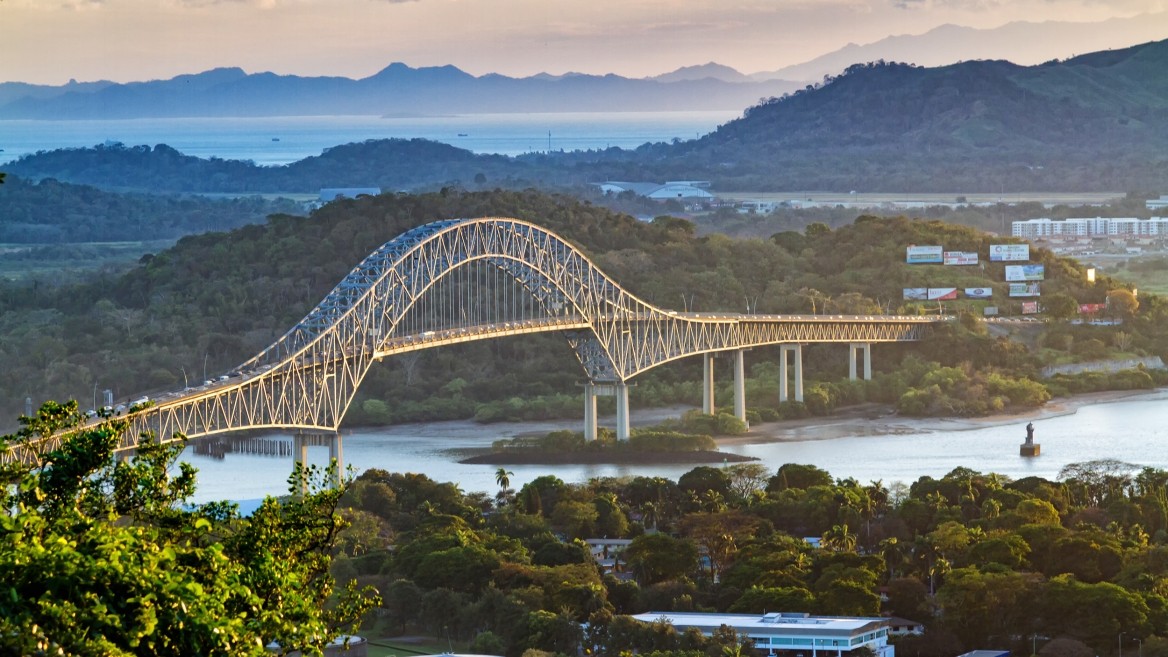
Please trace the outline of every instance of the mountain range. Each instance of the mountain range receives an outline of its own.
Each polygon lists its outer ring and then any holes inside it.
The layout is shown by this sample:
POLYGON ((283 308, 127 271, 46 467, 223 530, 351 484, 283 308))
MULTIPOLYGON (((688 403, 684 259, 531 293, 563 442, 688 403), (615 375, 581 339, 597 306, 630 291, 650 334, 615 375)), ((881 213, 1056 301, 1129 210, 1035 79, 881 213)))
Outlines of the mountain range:
POLYGON ((341 146, 285 167, 257 167, 249 163, 200 160, 165 147, 103 147, 39 153, 5 165, 9 173, 33 179, 48 177, 106 187, 205 192, 311 192, 325 186, 379 186, 385 189, 423 189, 485 178, 490 186, 558 186, 610 180, 711 180, 719 190, 766 191, 818 190, 883 192, 1168 191, 1168 44, 1165 40, 1026 67, 1003 61, 973 61, 933 68, 886 62, 854 64, 839 75, 749 107, 741 117, 696 140, 646 145, 635 149, 531 154, 513 158, 479 155, 433 142, 386 140, 341 146))
POLYGON ((514 78, 496 74, 473 76, 453 66, 414 68, 396 62, 372 76, 357 80, 341 77, 307 77, 246 72, 238 68, 222 68, 160 81, 69 85, 57 89, 10 83, 0 84, 0 119, 122 119, 152 117, 216 117, 344 115, 439 115, 457 113, 588 112, 740 109, 765 97, 776 96, 803 85, 777 80, 727 82, 716 78, 662 80, 576 74, 514 78))
POLYGON ((125 83, 107 81, 75 82, 57 86, 10 82, 0 83, 0 119, 120 119, 149 117, 319 115, 356 114, 373 115, 438 115, 451 113, 601 111, 736 110, 836 75, 855 63, 893 61, 932 67, 963 61, 990 59, 1032 64, 1036 51, 1054 59, 1162 38, 1168 33, 1168 11, 1091 23, 1058 21, 1009 23, 987 30, 946 24, 922 34, 891 36, 869 44, 852 44, 810 60, 775 70, 746 74, 717 62, 685 67, 649 78, 573 73, 515 78, 493 73, 475 77, 453 66, 413 68, 398 62, 369 77, 360 79, 248 73, 239 68, 224 68, 162 80, 125 83))
POLYGON ((982 29, 946 24, 919 35, 895 35, 865 45, 852 44, 802 63, 748 75, 749 80, 779 79, 815 82, 825 77, 837 75, 852 64, 885 60, 934 67, 975 60, 1007 60, 1022 65, 1069 58, 1082 54, 1125 47, 1135 44, 1162 39, 1168 36, 1168 11, 1094 22, 1045 21, 1041 22, 1011 22, 994 28, 982 29))

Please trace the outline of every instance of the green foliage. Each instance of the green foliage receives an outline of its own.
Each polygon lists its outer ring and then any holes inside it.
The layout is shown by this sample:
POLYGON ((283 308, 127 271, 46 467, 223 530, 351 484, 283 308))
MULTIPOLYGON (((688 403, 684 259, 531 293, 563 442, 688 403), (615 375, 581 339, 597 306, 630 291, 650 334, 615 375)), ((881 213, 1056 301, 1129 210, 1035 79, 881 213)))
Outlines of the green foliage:
POLYGON ((301 213, 299 205, 289 200, 269 201, 259 197, 227 199, 213 199, 197 196, 166 196, 150 194, 120 194, 48 179, 35 183, 14 176, 5 187, 1 197, 5 210, 0 219, 0 243, 17 244, 48 244, 55 245, 90 242, 115 242, 127 240, 176 240, 186 235, 214 230, 228 230, 247 224, 262 223, 267 215, 278 212, 301 213))
POLYGON ((14 465, 5 470, 0 509, 0 651, 11 654, 103 654, 178 655, 223 653, 265 655, 264 646, 274 641, 284 650, 316 654, 339 633, 353 631, 360 616, 377 602, 376 596, 351 584, 338 594, 329 573, 331 551, 344 522, 334 513, 341 491, 324 489, 320 472, 302 473, 312 481, 310 494, 284 501, 268 498, 250 518, 239 517, 233 505, 222 503, 190 508, 184 505, 194 488, 194 469, 183 463, 174 477, 168 473, 183 445, 143 441, 131 462, 115 462, 112 453, 127 423, 112 419, 84 427, 75 402, 63 405, 48 402, 32 418, 22 418, 23 429, 3 441, 35 450, 42 436, 64 434, 61 447, 39 454, 39 470, 14 465))

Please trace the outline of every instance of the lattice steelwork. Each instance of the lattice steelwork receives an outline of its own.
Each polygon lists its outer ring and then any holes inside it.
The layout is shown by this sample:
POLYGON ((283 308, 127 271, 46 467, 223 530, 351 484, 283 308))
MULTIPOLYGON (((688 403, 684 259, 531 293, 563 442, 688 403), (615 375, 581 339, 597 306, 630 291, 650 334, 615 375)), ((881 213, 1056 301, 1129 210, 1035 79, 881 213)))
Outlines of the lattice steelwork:
MULTIPOLYGON (((509 335, 555 331, 563 332, 590 380, 597 382, 625 381, 653 367, 694 354, 784 343, 918 341, 939 317, 855 316, 788 316, 682 313, 655 308, 630 294, 601 272, 584 254, 547 229, 519 220, 502 218, 437 221, 414 229, 383 245, 358 265, 320 304, 274 344, 239 366, 225 382, 159 399, 152 407, 130 412, 131 429, 123 439, 122 449, 132 449, 147 430, 167 440, 177 433, 195 437, 243 429, 272 428, 335 431, 368 370, 376 360, 396 354, 450 344, 509 335)), ((33 458, 10 449, 0 454, 0 462, 33 458)))

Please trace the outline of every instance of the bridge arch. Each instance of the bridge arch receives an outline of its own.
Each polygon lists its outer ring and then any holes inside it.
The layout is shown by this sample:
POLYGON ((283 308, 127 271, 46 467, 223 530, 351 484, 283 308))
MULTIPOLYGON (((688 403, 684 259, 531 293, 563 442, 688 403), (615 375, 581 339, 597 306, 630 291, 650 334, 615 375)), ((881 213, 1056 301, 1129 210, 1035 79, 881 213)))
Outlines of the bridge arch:
MULTIPOLYGON (((645 370, 688 355, 791 342, 882 342, 920 339, 931 323, 945 318, 789 316, 679 313, 649 305, 606 276, 583 252, 546 228, 510 217, 439 221, 419 226, 382 245, 354 268, 316 307, 268 348, 241 364, 218 384, 161 397, 153 406, 130 413, 131 426, 120 448, 131 450, 146 431, 168 440, 177 433, 195 437, 245 429, 273 428, 336 431, 372 363, 392 354, 505 335, 556 331, 565 333, 590 382, 621 384, 645 370), (431 328, 405 321, 441 282, 482 262, 518 282, 540 312, 505 325, 442 326, 451 316, 430 316, 431 328)), ((9 450, 0 454, 0 462, 20 457, 9 450)))

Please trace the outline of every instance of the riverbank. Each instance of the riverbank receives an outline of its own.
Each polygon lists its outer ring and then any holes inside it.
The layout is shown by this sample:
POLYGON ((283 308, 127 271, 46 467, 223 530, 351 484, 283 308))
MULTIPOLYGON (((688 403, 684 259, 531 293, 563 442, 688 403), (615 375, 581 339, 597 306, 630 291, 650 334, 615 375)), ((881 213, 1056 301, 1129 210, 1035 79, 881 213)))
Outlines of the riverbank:
POLYGON ((672 465, 685 464, 697 465, 746 462, 759 460, 757 458, 724 452, 707 450, 659 452, 620 450, 592 450, 560 452, 515 449, 502 452, 494 452, 473 456, 459 460, 460 464, 505 466, 516 465, 611 465, 630 466, 666 464, 672 465))
MULTIPOLYGON (((1039 408, 1015 413, 1006 413, 974 418, 917 418, 898 415, 890 405, 866 404, 842 408, 832 415, 754 424, 746 435, 715 438, 719 447, 779 442, 820 441, 853 436, 905 435, 943 431, 964 431, 1019 424, 1019 439, 1024 435, 1021 428, 1026 422, 1075 414, 1081 407, 1129 400, 1150 399, 1168 399, 1168 388, 1149 391, 1108 391, 1058 398, 1039 408)), ((345 431, 346 435, 408 436, 453 443, 489 435, 492 440, 545 435, 555 430, 582 430, 582 419, 537 421, 484 424, 466 420, 403 424, 376 428, 364 427, 345 431)), ((694 407, 682 405, 635 410, 630 415, 630 424, 635 427, 653 426, 666 419, 677 418, 694 407)), ((458 460, 484 455, 484 450, 454 447, 448 452, 458 460)), ((601 417, 600 426, 606 426, 613 420, 601 417)))
POLYGON ((1156 390, 1106 391, 1056 399, 1039 408, 1018 412, 968 418, 918 418, 898 415, 890 405, 866 404, 844 408, 829 416, 763 423, 752 425, 748 433, 740 436, 720 437, 715 439, 719 446, 759 444, 765 443, 827 440, 858 435, 871 436, 912 434, 945 431, 966 431, 1019 424, 1019 438, 1025 437, 1021 426, 1030 421, 1073 415, 1082 407, 1132 400, 1168 399, 1168 389, 1156 390))

